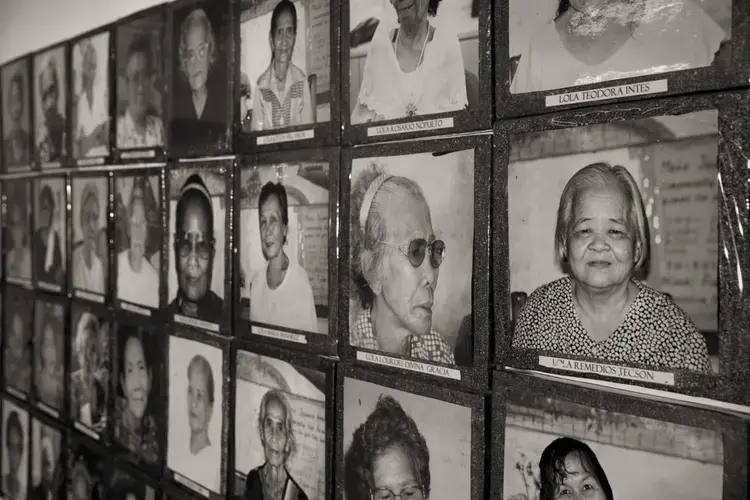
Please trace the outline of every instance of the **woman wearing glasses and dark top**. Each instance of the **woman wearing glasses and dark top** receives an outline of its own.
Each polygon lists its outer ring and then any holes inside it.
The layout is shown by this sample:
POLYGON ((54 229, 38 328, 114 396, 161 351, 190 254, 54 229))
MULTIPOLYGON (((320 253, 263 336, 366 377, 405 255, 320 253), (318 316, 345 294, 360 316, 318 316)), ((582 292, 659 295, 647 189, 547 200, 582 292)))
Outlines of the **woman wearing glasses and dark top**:
POLYGON ((431 478, 428 446, 416 423, 393 397, 386 395, 381 395, 374 410, 363 423, 354 432, 351 445, 345 455, 344 488, 346 500, 393 500, 397 498, 404 500, 424 500, 429 498, 431 478))
POLYGON ((209 193, 199 174, 193 174, 184 182, 175 211, 175 229, 174 242, 176 271, 178 280, 177 296, 169 306, 171 312, 215 323, 220 322, 223 309, 223 300, 210 289, 215 253, 214 220, 213 209, 209 193))
POLYGON ((350 330, 350 342, 352 346, 411 356, 429 361, 455 364, 453 353, 440 334, 432 328, 432 310, 440 267, 445 255, 445 242, 435 239, 428 205, 421 189, 413 180, 384 173, 378 166, 371 166, 354 181, 352 190, 351 235, 353 288, 357 293, 364 309, 350 330))

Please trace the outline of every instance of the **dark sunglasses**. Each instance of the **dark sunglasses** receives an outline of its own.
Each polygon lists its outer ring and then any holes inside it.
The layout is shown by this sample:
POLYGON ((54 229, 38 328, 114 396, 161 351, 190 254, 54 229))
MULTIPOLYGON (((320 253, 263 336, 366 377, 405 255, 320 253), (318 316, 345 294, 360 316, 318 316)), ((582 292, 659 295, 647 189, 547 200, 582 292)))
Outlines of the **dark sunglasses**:
POLYGON ((409 260, 413 267, 419 267, 423 262, 428 249, 430 256, 430 264, 435 270, 440 266, 444 259, 446 251, 446 244, 441 240, 435 240, 429 244, 424 238, 419 238, 410 241, 408 244, 400 244, 384 241, 378 242, 398 248, 409 260))
POLYGON ((187 258, 193 249, 199 258, 206 259, 210 258, 212 252, 214 247, 215 241, 214 239, 197 241, 194 243, 186 237, 180 239, 175 235, 175 245, 177 253, 180 258, 187 258))

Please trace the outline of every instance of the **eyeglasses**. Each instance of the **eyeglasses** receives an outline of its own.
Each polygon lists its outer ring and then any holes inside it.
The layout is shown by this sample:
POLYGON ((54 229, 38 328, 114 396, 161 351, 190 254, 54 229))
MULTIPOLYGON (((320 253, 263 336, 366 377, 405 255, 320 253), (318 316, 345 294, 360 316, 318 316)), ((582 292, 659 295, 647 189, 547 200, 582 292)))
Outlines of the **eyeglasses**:
POLYGON ((381 487, 370 492, 371 500, 424 500, 425 496, 422 487, 414 485, 416 486, 410 486, 403 489, 397 494, 388 488, 381 487))
POLYGON ((204 42, 195 48, 197 49, 185 49, 182 55, 185 60, 186 64, 192 63, 196 60, 205 60, 207 52, 209 46, 208 42, 204 42))
POLYGON ((391 242, 378 240, 378 242, 398 248, 409 260, 413 267, 419 267, 423 262, 428 249, 430 256, 430 264, 435 270, 440 266, 444 259, 446 251, 446 244, 441 240, 436 240, 428 244, 426 240, 422 238, 418 238, 410 241, 408 244, 399 244, 391 242))
POLYGON ((194 242, 187 236, 180 238, 175 234, 175 245, 177 253, 180 258, 187 258, 193 250, 200 259, 207 259, 210 257, 214 247, 215 239, 205 240, 198 240, 194 242))

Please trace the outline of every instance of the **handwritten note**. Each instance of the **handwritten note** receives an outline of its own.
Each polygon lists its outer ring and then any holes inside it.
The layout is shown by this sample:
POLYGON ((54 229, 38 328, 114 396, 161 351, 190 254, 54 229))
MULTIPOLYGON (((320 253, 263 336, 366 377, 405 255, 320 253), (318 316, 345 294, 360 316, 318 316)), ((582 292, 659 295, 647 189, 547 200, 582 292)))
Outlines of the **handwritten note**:
POLYGON ((329 230, 328 221, 329 213, 327 205, 308 205, 298 207, 298 219, 301 247, 301 264, 308 274, 313 292, 315 305, 328 305, 328 248, 329 230))
POLYGON ((317 94, 320 95, 330 91, 330 0, 310 0, 307 4, 308 10, 308 43, 307 47, 308 53, 308 75, 317 74, 317 94))

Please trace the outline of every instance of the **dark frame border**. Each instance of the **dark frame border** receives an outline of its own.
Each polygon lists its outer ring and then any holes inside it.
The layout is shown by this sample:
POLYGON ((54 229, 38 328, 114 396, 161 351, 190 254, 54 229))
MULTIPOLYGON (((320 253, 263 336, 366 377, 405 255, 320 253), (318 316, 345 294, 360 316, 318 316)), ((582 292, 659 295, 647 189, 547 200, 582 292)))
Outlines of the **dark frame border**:
POLYGON ((357 359, 359 352, 388 357, 393 360, 409 360, 433 367, 454 369, 460 371, 460 380, 435 375, 367 362, 361 363, 391 372, 410 375, 432 381, 439 380, 447 385, 459 385, 477 391, 487 391, 489 378, 490 322, 490 257, 489 242, 491 183, 481 181, 490 178, 492 141, 489 135, 465 137, 453 137, 401 142, 343 149, 340 173, 340 217, 338 251, 339 277, 338 317, 340 337, 339 356, 344 360, 360 363, 357 359), (472 332, 472 366, 446 365, 378 351, 362 349, 349 345, 349 299, 351 294, 350 249, 351 173, 353 160, 359 158, 371 158, 417 154, 422 153, 445 154, 465 150, 474 150, 474 200, 472 288, 471 314, 473 323, 472 332))
POLYGON ((72 429, 68 429, 67 436, 63 434, 64 437, 63 442, 65 446, 65 482, 67 495, 70 495, 70 491, 72 478, 71 474, 73 463, 77 455, 84 453, 98 457, 102 464, 100 474, 99 483, 103 483, 105 479, 106 465, 109 455, 109 451, 107 447, 100 443, 83 434, 77 433, 72 429))
POLYGON ((250 338, 258 342, 298 348, 303 347, 313 352, 327 354, 335 354, 339 340, 338 319, 336 315, 338 310, 338 273, 336 236, 339 226, 338 214, 339 194, 340 148, 327 148, 321 149, 278 152, 239 157, 237 164, 234 207, 235 217, 234 233, 236 246, 234 269, 240 270, 241 245, 248 243, 243 243, 240 224, 242 177, 241 172, 285 163, 306 162, 327 162, 328 166, 329 197, 328 208, 328 326, 328 334, 322 334, 286 328, 278 325, 256 323, 242 317, 240 280, 235 276, 233 285, 236 302, 234 323, 235 333, 238 337, 250 338), (290 334, 300 342, 291 341, 253 333, 254 326, 274 331, 290 334))
POLYGON ((550 398, 614 412, 712 430, 723 434, 724 452, 723 499, 747 498, 748 444, 748 424, 740 418, 720 413, 607 392, 599 389, 585 388, 524 375, 498 371, 494 373, 492 400, 491 443, 492 454, 490 473, 492 498, 505 498, 503 490, 504 473, 505 427, 506 404, 519 402, 528 406, 531 398, 550 398))
POLYGON ((0 353, 0 357, 3 361, 3 366, 5 366, 6 323, 10 316, 5 312, 11 309, 10 304, 31 304, 27 307, 27 311, 30 316, 29 321, 32 331, 28 339, 28 347, 30 359, 29 374, 29 387, 27 392, 23 392, 22 390, 7 383, 5 379, 5 373, 0 373, 0 385, 4 393, 8 394, 18 401, 22 401, 25 406, 29 406, 33 391, 33 331, 35 315, 35 296, 32 290, 22 287, 14 285, 10 286, 7 285, 3 287, 2 294, 3 307, 2 316, 2 334, 0 337, 0 343, 3 349, 0 353))
POLYGON ((38 411, 60 423, 67 423, 68 419, 69 392, 68 361, 67 353, 72 335, 69 326, 71 321, 70 312, 70 302, 67 297, 45 293, 41 293, 37 291, 34 297, 34 307, 32 321, 31 352, 32 356, 32 366, 31 393, 30 401, 38 411), (62 359, 57 362, 62 364, 63 380, 62 386, 63 396, 61 408, 54 408, 41 401, 37 394, 36 382, 34 377, 36 356, 37 354, 34 339, 37 333, 37 306, 39 302, 56 305, 63 308, 62 324, 63 330, 63 351, 61 355, 62 359))
MULTIPOLYGON (((126 473, 130 479, 143 486, 152 490, 154 494, 154 500, 161 500, 163 499, 159 482, 143 471, 133 466, 132 464, 122 460, 118 457, 110 455, 104 458, 106 461, 104 470, 107 475, 106 479, 110 479, 109 475, 114 471, 118 471, 122 473, 126 473)), ((104 484, 105 489, 108 490, 108 484, 104 484)))
MULTIPOLYGON (((29 179, 31 182, 31 224, 30 239, 34 237, 37 216, 35 208, 37 202, 38 192, 37 187, 42 180, 49 179, 61 179, 63 182, 63 206, 62 208, 65 212, 65 223, 68 224, 67 207, 71 202, 68 192, 69 173, 63 170, 60 170, 53 173, 41 172, 29 179)), ((31 283, 35 289, 50 293, 66 295, 69 282, 70 270, 69 265, 71 261, 70 256, 67 252, 68 248, 67 241, 68 228, 66 227, 64 233, 58 235, 60 238, 60 244, 66 248, 66 254, 63 258, 63 264, 65 265, 64 274, 65 276, 62 284, 54 283, 49 283, 38 279, 35 266, 36 251, 31 244, 32 276, 31 283)))
MULTIPOLYGON (((26 447, 27 483, 26 491, 28 492, 30 489, 32 474, 32 422, 35 417, 25 401, 19 399, 11 394, 4 393, 0 393, 0 425, 4 424, 4 412, 6 405, 10 404, 14 406, 19 410, 25 412, 26 428, 26 447)), ((4 489, 4 480, 0 484, 0 497, 4 498, 8 498, 4 489)), ((63 437, 61 447, 65 449, 65 431, 62 431, 63 437)), ((22 419, 25 417, 19 415, 22 419)))
POLYGON ((675 373, 675 386, 639 384, 633 381, 586 374, 574 375, 579 377, 613 381, 717 399, 736 400, 739 382, 750 378, 750 367, 746 362, 750 353, 750 338, 744 334, 750 327, 750 303, 741 290, 738 274, 750 275, 750 243, 741 234, 741 227, 749 227, 750 213, 735 211, 735 204, 745 206, 748 199, 746 184, 750 178, 746 169, 739 168, 745 163, 748 144, 745 132, 750 124, 750 96, 745 92, 725 92, 701 95, 671 98, 641 104, 609 105, 595 110, 583 109, 501 122, 495 126, 494 188, 493 259, 495 327, 496 344, 495 361, 497 365, 504 363, 517 368, 546 371, 568 375, 573 373, 543 368, 538 365, 538 356, 542 352, 512 349, 509 258, 507 182, 511 135, 572 128, 595 124, 620 122, 713 109, 719 112, 719 144, 717 164, 722 194, 719 205, 720 237, 717 243, 719 251, 719 293, 720 375, 708 375, 692 372, 608 362, 604 360, 564 355, 565 358, 599 362, 675 373), (732 251, 728 258, 721 258, 724 242, 730 238, 732 251))
POLYGON ((27 492, 31 490, 33 486, 33 469, 34 465, 33 454, 33 427, 35 422, 60 434, 60 454, 59 458, 61 462, 62 472, 63 478, 60 486, 67 494, 67 463, 68 441, 68 428, 45 413, 33 409, 30 411, 29 444, 29 475, 27 492))
POLYGON ((2 221, 2 226, 5 231, 3 238, 1 252, 3 256, 2 263, 3 267, 2 272, 2 278, 6 284, 13 285, 31 290, 33 287, 33 262, 30 276, 28 279, 15 276, 9 276, 6 267, 8 259, 6 246, 10 238, 10 233, 8 207, 8 193, 14 185, 20 182, 26 183, 28 213, 29 245, 31 254, 31 239, 33 235, 34 218, 33 209, 34 197, 33 188, 33 182, 38 174, 30 171, 21 173, 3 175, 3 187, 2 198, 4 207, 2 221))
MULTIPOLYGON (((13 166, 6 165, 4 151, 0 160, 3 173, 13 174, 30 172, 37 169, 35 149, 33 142, 35 125, 33 91, 33 59, 34 53, 26 53, 3 64, 0 68, 0 73, 4 72, 11 66, 20 63, 24 65, 28 84, 24 101, 29 113, 29 142, 28 146, 29 160, 28 164, 13 166)), ((3 123, 0 123, 0 130, 2 130, 2 139, 5 140, 3 123)), ((2 90, 2 85, 0 82, 0 101, 4 96, 2 90)), ((0 115, 0 122, 4 121, 4 117, 0 115)), ((4 101, 2 107, 1 109, 5 107, 4 101)))

